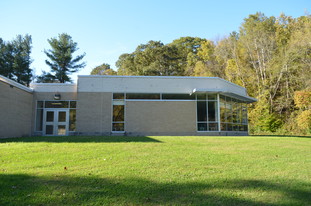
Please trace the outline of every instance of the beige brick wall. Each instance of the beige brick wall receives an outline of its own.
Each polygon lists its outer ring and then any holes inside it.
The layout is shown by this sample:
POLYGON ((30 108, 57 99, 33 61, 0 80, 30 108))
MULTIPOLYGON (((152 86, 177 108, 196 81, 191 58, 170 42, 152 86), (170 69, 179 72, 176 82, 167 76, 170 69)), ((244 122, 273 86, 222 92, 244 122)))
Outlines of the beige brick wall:
POLYGON ((10 137, 29 136, 31 135, 32 119, 33 94, 25 91, 16 87, 10 87, 10 85, 1 81, 0 82, 0 125, 0 137, 10 137))
POLYGON ((130 135, 196 135, 196 101, 127 101, 126 104, 126 121, 125 128, 126 132, 130 135))
MULTIPOLYGON (((34 92, 34 99, 35 101, 39 100, 37 101, 48 100, 54 100, 54 98, 55 92, 34 92)), ((61 100, 76 100, 77 98, 77 93, 75 92, 56 92, 59 93, 61 96, 61 100)))
POLYGON ((77 123, 76 132, 80 135, 97 135, 110 134, 111 130, 111 126, 112 116, 111 118, 112 110, 112 93, 82 92, 78 92, 77 111, 77 123))

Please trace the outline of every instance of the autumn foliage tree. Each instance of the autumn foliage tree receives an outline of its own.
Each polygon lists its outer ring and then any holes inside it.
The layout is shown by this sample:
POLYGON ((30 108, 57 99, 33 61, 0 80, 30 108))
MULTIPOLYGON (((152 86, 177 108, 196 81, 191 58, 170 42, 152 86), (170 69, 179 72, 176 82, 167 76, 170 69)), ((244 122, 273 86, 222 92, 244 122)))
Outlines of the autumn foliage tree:
POLYGON ((250 15, 242 21, 239 31, 234 31, 228 36, 217 41, 211 41, 207 39, 196 37, 182 37, 167 44, 160 42, 150 41, 146 44, 139 45, 134 52, 121 55, 116 64, 120 75, 163 75, 186 76, 215 76, 223 78, 246 88, 250 96, 257 98, 259 102, 249 105, 249 112, 250 128, 252 133, 281 132, 288 134, 296 132, 297 122, 305 129, 309 110, 298 110, 294 103, 295 91, 304 91, 311 88, 311 16, 307 15, 296 18, 282 14, 277 17, 267 16, 260 12, 250 15))
POLYGON ((309 91, 296 91, 294 94, 294 98, 296 107, 300 109, 299 110, 297 117, 296 116, 298 126, 302 131, 310 134, 311 132, 311 90, 307 90, 309 91))
POLYGON ((112 69, 109 64, 103 63, 102 65, 98 66, 93 69, 92 70, 90 74, 93 75, 115 75, 118 73, 112 69))

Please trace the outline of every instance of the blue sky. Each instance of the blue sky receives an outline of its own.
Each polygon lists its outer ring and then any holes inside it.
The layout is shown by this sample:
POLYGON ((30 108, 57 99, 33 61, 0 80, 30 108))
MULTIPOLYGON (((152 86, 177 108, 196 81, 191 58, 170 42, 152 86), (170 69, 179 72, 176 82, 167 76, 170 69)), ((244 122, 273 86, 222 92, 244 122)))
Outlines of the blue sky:
MULTIPOLYGON (((298 17, 304 15, 306 11, 311 12, 311 0, 263 0, 259 1, 243 0, 213 0, 140 0, 69 0, 0 0, 0 37, 4 40, 11 40, 19 34, 32 34, 33 47, 31 56, 34 60, 31 66, 39 76, 42 70, 49 71, 49 67, 45 63, 46 56, 43 51, 50 48, 47 39, 55 37, 64 32, 70 34, 80 49, 75 54, 87 53, 85 59, 88 65, 77 74, 89 74, 93 68, 103 63, 108 63, 115 69, 115 63, 121 54, 133 52, 138 45, 153 40, 159 40, 166 43, 183 36, 189 36, 205 38, 212 40, 216 40, 224 37, 233 31, 238 31, 243 19, 257 12, 262 12, 267 16, 278 16, 282 12, 289 16, 298 17)), ((76 74, 71 77, 76 80, 76 74)))

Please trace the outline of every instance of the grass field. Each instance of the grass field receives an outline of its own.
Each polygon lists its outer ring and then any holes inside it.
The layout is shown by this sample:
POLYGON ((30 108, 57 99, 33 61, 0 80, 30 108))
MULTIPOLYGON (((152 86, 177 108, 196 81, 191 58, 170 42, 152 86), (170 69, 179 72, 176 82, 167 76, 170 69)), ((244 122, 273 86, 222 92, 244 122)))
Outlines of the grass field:
POLYGON ((239 137, 168 137, 45 137, 0 139, 0 205, 311 205, 311 138, 303 137, 267 137, 261 136, 239 137))

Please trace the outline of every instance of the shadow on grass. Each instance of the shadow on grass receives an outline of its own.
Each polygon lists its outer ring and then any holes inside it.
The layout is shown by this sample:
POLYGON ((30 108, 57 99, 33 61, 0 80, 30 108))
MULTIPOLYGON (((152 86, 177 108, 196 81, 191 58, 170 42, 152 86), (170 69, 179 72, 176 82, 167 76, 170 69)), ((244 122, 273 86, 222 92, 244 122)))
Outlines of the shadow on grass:
POLYGON ((250 206, 261 205, 310 205, 311 200, 310 183, 303 182, 277 183, 259 180, 228 180, 205 183, 194 182, 186 183, 161 183, 137 178, 119 179, 106 179, 94 177, 91 174, 87 177, 71 177, 65 176, 39 177, 20 174, 10 174, 6 175, 2 174, 0 177, 0 205, 226 205, 246 205, 250 206), (247 197, 250 192, 252 193, 247 197))
POLYGON ((10 138, 0 139, 0 143, 17 142, 42 142, 63 143, 94 143, 116 143, 121 142, 119 143, 130 142, 155 142, 160 143, 162 142, 158 140, 150 137, 144 136, 133 137, 125 136, 54 136, 46 137, 48 136, 44 136, 40 137, 28 137, 10 138))
POLYGON ((311 138, 311 136, 299 136, 295 135, 297 136, 291 135, 251 135, 249 136, 256 137, 287 137, 302 138, 311 138))

